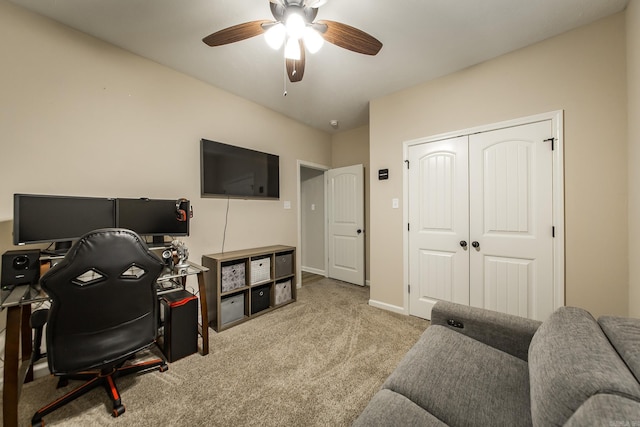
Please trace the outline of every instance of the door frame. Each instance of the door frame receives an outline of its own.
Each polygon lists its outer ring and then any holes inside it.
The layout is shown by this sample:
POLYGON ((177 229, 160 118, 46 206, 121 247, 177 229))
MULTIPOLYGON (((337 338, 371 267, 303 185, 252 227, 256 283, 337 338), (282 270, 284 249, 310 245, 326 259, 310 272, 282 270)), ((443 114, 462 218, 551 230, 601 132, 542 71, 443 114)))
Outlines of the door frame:
MULTIPOLYGON (((524 125, 536 122, 551 120, 553 133, 550 137, 554 138, 554 147, 552 163, 553 209, 553 220, 555 231, 553 254, 554 269, 553 274, 554 279, 553 290, 555 308, 565 305, 565 235, 564 212, 564 166, 563 153, 564 149, 563 126, 563 109, 549 112, 465 129, 416 139, 403 142, 403 158, 407 163, 409 155, 408 151, 410 146, 468 135, 524 125)), ((403 240, 403 282, 404 286, 403 299, 404 314, 409 315, 409 232, 408 227, 404 225, 403 240)), ((403 179, 403 224, 409 224, 409 180, 408 168, 404 166, 403 179)))
MULTIPOLYGON (((331 168, 328 166, 297 159, 297 164, 297 242, 297 246, 301 253, 296 257, 297 261, 296 270, 296 276, 298 279, 297 288, 301 288, 302 284, 302 209, 301 198, 302 200, 301 171, 302 168, 312 169, 325 172, 331 168)), ((327 260, 328 256, 327 241, 327 231, 325 227, 324 240, 324 260, 325 266, 323 275, 327 278, 327 260)), ((327 212, 326 201, 327 195, 326 180, 323 179, 324 185, 324 193, 325 203, 323 215, 325 224, 326 224, 327 212)))

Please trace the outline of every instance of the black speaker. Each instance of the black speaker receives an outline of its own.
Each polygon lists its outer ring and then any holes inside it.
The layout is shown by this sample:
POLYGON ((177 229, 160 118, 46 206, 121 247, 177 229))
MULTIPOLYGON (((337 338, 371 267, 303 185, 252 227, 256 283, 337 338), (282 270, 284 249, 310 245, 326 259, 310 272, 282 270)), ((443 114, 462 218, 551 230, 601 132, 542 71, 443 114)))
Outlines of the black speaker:
POLYGON ((185 290, 180 290, 162 295, 160 298, 160 313, 161 321, 164 327, 163 337, 159 342, 161 348, 168 361, 172 362, 197 352, 198 332, 198 321, 197 316, 198 298, 194 295, 185 290))
POLYGON ((5 252, 2 256, 1 284, 3 287, 11 285, 30 284, 37 284, 40 274, 40 249, 34 250, 15 250, 5 252))

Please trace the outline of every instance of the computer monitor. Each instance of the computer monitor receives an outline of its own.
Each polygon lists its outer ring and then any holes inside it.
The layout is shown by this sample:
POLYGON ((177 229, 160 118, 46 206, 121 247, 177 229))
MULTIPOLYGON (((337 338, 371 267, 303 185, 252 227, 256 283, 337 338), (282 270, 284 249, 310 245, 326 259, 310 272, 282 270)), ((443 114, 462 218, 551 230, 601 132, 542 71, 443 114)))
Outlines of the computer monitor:
POLYGON ((117 218, 116 222, 118 227, 130 229, 143 236, 154 236, 154 242, 162 242, 164 236, 189 236, 189 212, 190 208, 188 200, 173 200, 151 199, 146 198, 130 199, 117 198, 117 218), (178 213, 178 208, 186 213, 182 218, 178 213))
POLYGON ((14 208, 13 241, 15 245, 56 242, 56 251, 59 252, 69 248, 72 241, 95 229, 116 227, 116 202, 114 198, 81 197, 23 194, 14 194, 14 208))

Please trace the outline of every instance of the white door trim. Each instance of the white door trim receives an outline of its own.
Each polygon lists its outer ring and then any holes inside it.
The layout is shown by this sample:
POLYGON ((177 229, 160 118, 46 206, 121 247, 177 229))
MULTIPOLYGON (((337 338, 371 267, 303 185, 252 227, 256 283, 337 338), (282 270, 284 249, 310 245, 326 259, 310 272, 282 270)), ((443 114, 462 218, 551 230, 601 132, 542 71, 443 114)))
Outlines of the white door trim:
MULTIPOLYGON (((301 167, 323 171, 327 171, 331 168, 327 166, 298 159, 297 162, 297 171, 296 169, 297 177, 297 248, 302 251, 302 216, 301 193, 301 167)), ((296 256, 296 275, 298 282, 295 286, 300 289, 302 285, 302 275, 301 256, 296 256)), ((324 258, 326 263, 327 255, 327 247, 326 243, 327 237, 325 231, 325 251, 324 258)), ((326 223, 326 201, 325 204, 325 210, 324 215, 326 223)), ((326 187, 325 189, 325 200, 326 198, 326 187)), ((326 270, 326 264, 325 266, 325 272, 326 270)))
MULTIPOLYGON (((554 307, 557 308, 565 304, 565 247, 564 200, 564 188, 563 153, 564 149, 563 128, 563 109, 550 112, 459 130, 403 142, 403 158, 406 162, 409 157, 409 147, 415 145, 483 132, 490 131, 542 121, 551 120, 554 134, 549 136, 554 138, 555 149, 553 153, 553 164, 552 168, 553 180, 553 221, 555 229, 554 248, 553 258, 554 262, 554 307)), ((408 201, 409 197, 409 176, 407 167, 405 165, 403 176, 403 222, 404 226, 403 239, 403 310, 404 314, 409 315, 409 294, 408 290, 409 280, 409 232, 406 225, 409 221, 408 201)))

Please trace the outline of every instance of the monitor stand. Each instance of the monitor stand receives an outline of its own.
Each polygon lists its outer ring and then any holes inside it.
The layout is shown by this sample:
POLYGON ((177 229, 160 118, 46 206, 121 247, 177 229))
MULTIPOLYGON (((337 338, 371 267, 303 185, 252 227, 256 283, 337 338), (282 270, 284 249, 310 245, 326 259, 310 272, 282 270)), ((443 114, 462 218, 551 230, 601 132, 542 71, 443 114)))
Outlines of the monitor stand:
POLYGON ((42 253, 49 255, 63 255, 67 253, 71 247, 72 245, 72 241, 71 240, 67 241, 55 242, 54 249, 52 250, 43 250, 42 253))
POLYGON ((152 241, 153 245, 159 245, 163 246, 166 244, 164 240, 164 235, 160 236, 153 236, 152 241))

